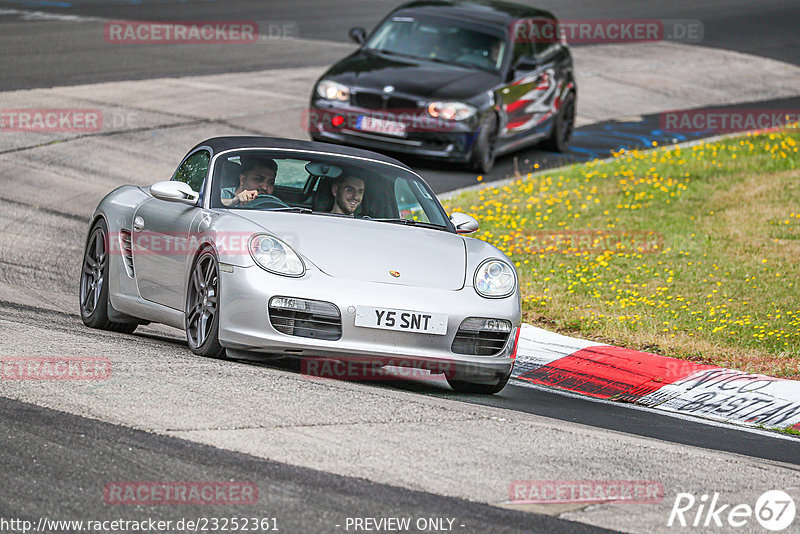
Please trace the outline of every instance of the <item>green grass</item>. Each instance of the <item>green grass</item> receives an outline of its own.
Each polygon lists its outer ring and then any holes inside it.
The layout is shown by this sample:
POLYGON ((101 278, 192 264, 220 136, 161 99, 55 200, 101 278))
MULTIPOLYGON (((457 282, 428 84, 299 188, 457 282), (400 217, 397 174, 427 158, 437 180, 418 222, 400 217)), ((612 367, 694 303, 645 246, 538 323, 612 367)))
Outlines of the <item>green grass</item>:
POLYGON ((447 210, 468 212, 482 223, 476 237, 492 243, 512 257, 520 275, 525 321, 562 332, 689 360, 800 379, 800 135, 796 129, 784 131, 724 139, 687 148, 669 147, 618 154, 612 162, 598 161, 518 179, 511 184, 464 193, 448 202, 447 210))

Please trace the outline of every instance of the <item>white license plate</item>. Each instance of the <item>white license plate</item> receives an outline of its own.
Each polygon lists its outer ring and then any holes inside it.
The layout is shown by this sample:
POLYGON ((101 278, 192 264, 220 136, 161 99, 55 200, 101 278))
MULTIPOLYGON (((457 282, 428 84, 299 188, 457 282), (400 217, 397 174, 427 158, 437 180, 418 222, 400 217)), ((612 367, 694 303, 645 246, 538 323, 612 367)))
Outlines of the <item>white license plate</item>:
POLYGON ((444 335, 447 331, 448 316, 444 314, 438 314, 407 310, 380 308, 365 306, 356 306, 355 326, 398 331, 444 335))
POLYGON ((361 130, 366 131, 402 137, 406 135, 406 129, 407 125, 403 123, 394 121, 371 117, 362 115, 357 118, 356 127, 361 130))

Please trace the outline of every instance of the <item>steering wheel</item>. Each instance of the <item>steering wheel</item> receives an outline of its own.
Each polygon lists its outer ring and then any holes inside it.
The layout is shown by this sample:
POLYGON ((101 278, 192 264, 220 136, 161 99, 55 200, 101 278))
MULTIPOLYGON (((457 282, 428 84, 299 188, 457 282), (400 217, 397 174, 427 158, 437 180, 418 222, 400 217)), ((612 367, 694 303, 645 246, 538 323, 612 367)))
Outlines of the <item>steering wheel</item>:
POLYGON ((258 195, 256 198, 249 202, 244 207, 251 209, 264 209, 285 208, 289 206, 279 199, 271 195, 258 195))

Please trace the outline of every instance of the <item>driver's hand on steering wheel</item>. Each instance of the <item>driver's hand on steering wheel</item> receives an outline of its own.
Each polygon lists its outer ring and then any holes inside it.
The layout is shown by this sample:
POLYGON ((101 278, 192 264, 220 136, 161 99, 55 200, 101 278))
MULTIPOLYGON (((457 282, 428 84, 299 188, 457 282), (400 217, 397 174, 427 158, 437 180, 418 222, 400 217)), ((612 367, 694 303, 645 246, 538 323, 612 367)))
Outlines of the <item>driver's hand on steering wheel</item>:
POLYGON ((235 199, 234 205, 238 205, 246 203, 251 201, 255 199, 258 195, 258 190, 245 190, 235 195, 234 199, 235 199))

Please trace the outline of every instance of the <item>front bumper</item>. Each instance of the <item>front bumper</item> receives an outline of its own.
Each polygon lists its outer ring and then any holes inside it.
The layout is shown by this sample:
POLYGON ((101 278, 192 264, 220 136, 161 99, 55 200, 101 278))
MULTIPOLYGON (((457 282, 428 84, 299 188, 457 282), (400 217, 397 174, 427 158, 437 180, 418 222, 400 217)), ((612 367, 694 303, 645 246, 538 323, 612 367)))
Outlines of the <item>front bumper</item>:
POLYGON ((456 291, 413 287, 389 283, 369 282, 333 278, 312 268, 302 278, 287 278, 271 274, 256 266, 246 267, 227 266, 220 274, 220 310, 219 341, 227 349, 274 355, 332 359, 366 362, 380 362, 386 365, 429 369, 433 372, 451 372, 448 376, 492 379, 508 374, 513 366, 513 348, 521 318, 520 302, 517 294, 504 299, 483 299, 468 285, 456 291), (274 328, 269 318, 268 303, 273 296, 284 296, 332 302, 341 310, 342 334, 339 340, 315 339, 284 334, 274 328), (355 307, 359 305, 448 314, 446 335, 424 334, 367 328, 355 326, 355 307), (451 348, 456 332, 465 317, 484 317, 509 320, 513 328, 501 352, 491 356, 477 356, 453 353, 451 348))
POLYGON ((412 110, 408 112, 398 112, 390 110, 361 109, 347 104, 336 104, 325 101, 316 101, 308 111, 307 128, 313 140, 361 147, 382 152, 403 153, 425 158, 444 159, 466 164, 470 159, 479 131, 476 131, 478 122, 475 118, 464 121, 438 121, 426 115, 426 110, 412 110), (360 116, 388 119, 406 124, 408 128, 407 134, 403 137, 365 131, 358 128, 357 123, 360 116), (342 124, 335 126, 332 121, 336 117, 342 117, 342 124))

